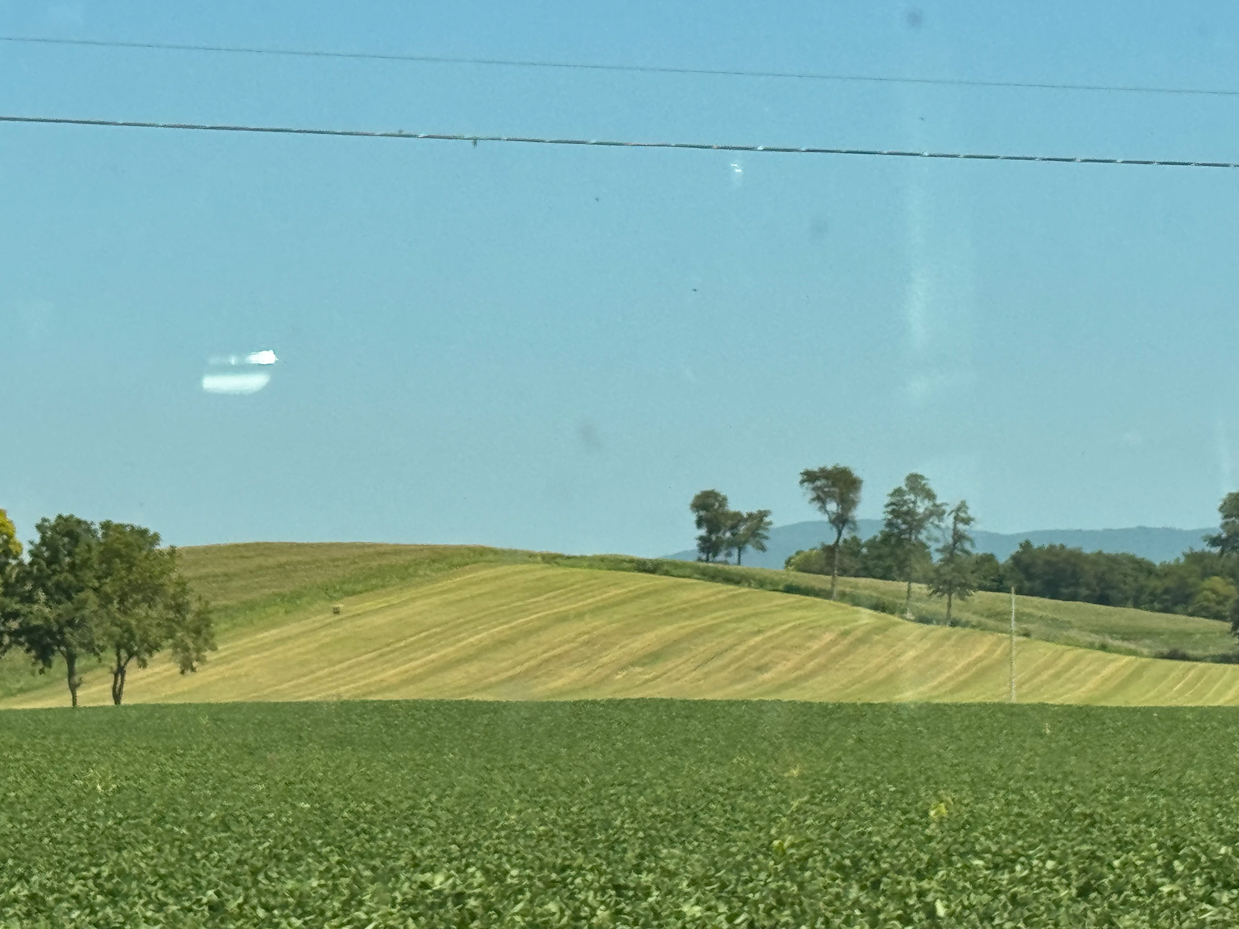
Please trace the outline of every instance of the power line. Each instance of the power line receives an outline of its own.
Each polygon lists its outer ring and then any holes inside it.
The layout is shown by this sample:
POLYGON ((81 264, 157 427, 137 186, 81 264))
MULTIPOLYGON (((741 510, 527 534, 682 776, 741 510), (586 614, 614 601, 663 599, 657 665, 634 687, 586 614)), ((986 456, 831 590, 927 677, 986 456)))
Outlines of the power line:
POLYGON ((861 83, 894 84, 1143 94, 1239 97, 1239 90, 1110 84, 1035 82, 867 75, 858 74, 653 66, 495 58, 394 54, 237 46, 76 39, 20 36, 0 36, 0 42, 68 46, 235 54, 456 65, 464 65, 634 73, 737 77, 861 83))
POLYGON ((1002 162, 1016 162, 1199 168, 1239 168, 1239 162, 1208 161, 961 152, 894 150, 828 147, 803 147, 725 143, 611 140, 445 133, 415 133, 402 130, 370 130, 229 124, 177 123, 84 118, 0 115, 0 123, 218 132, 433 141, 507 143, 645 149, 666 149, 747 153, 838 155, 1002 162))

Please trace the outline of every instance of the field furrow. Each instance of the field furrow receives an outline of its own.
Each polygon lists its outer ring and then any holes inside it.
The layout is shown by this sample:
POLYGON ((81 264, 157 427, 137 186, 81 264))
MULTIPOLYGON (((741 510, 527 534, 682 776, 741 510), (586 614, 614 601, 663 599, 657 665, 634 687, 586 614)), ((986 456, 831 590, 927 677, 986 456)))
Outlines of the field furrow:
MULTIPOLYGON (((915 624, 841 603, 678 578, 533 564, 496 563, 479 565, 342 599, 340 616, 321 604, 293 610, 281 620, 225 631, 219 649, 197 674, 183 676, 164 661, 130 672, 126 695, 129 702, 278 701, 405 698, 566 699, 601 697, 753 698, 828 701, 990 702, 1007 699, 1009 639, 999 633, 915 624)), ((1020 638, 1017 647, 1017 688, 1020 701, 1130 705, 1239 704, 1239 667, 1141 658, 1020 638)), ((46 686, 11 697, 2 704, 16 708, 64 704, 63 683, 49 678, 46 686)), ((107 671, 94 667, 87 674, 81 697, 85 704, 109 702, 107 671)))

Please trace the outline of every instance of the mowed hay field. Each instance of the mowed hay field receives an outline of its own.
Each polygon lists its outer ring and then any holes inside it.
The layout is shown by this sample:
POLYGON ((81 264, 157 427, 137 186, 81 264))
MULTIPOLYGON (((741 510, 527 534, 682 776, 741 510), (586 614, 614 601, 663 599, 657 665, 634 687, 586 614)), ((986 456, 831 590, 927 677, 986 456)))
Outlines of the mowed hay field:
MULTIPOLYGON (((186 551, 187 574, 220 608, 220 647, 197 674, 181 676, 163 659, 129 673, 127 703, 432 698, 529 700, 634 697, 840 701, 998 702, 1008 697, 1008 637, 987 631, 931 626, 820 599, 650 574, 562 566, 534 553, 461 547, 253 545, 186 551)), ((1149 659, 1020 638, 1017 648, 1017 688, 1020 701, 1126 705, 1239 704, 1239 667, 1149 659)), ((7 696, 0 707, 63 706, 68 696, 58 675, 30 681, 39 685, 7 696)), ((107 672, 97 667, 87 672, 81 698, 86 705, 109 702, 107 672)))

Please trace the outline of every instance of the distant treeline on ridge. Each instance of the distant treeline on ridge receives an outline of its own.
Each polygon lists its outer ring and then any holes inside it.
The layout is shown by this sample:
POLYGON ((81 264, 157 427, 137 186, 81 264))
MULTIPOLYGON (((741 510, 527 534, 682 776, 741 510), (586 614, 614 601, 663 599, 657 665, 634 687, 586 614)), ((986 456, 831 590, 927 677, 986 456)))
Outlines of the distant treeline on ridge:
MULTIPOLYGON (((1219 506, 1220 530, 1204 539, 1204 549, 1191 549, 1175 559, 1160 563, 1128 553, 1091 552, 1061 544, 1034 545, 1027 539, 1002 563, 991 553, 975 553, 969 528, 974 521, 964 500, 950 508, 939 501, 923 475, 912 474, 888 495, 881 532, 863 541, 856 533, 855 513, 864 481, 847 467, 836 465, 802 471, 800 482, 812 502, 823 514, 835 532, 835 541, 795 552, 784 563, 788 570, 832 576, 832 593, 840 576, 904 581, 907 585, 906 610, 913 582, 928 584, 931 593, 946 598, 949 619, 951 598, 965 599, 975 591, 1004 591, 1014 587, 1024 595, 1229 620, 1239 635, 1239 492, 1227 494, 1219 506)), ((734 548, 715 528, 719 516, 708 505, 721 500, 725 510, 727 497, 712 490, 698 493, 690 507, 699 530, 698 559, 704 561, 725 560, 734 548)))

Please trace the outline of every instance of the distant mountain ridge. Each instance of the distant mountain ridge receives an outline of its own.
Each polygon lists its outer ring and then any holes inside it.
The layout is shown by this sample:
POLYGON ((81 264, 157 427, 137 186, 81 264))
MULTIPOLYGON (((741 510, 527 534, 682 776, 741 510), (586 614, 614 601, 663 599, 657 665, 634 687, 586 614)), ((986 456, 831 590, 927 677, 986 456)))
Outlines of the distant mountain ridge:
MULTIPOLYGON (((1172 560, 1190 548, 1203 548, 1203 536, 1216 532, 1216 528, 1190 529, 1139 527, 1095 530, 1055 529, 1005 534, 978 530, 973 533, 976 551, 993 553, 1000 561, 1005 560, 1026 538, 1035 545, 1062 544, 1087 551, 1128 552, 1156 562, 1172 560)), ((750 551, 745 553, 744 564, 757 567, 782 568, 787 557, 799 550, 812 548, 834 539, 834 531, 825 520, 815 520, 772 528, 765 553, 750 551)), ((875 519, 858 520, 858 535, 867 539, 881 530, 882 522, 875 519)), ((695 548, 664 556, 676 560, 696 560, 695 548)))

